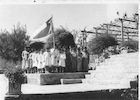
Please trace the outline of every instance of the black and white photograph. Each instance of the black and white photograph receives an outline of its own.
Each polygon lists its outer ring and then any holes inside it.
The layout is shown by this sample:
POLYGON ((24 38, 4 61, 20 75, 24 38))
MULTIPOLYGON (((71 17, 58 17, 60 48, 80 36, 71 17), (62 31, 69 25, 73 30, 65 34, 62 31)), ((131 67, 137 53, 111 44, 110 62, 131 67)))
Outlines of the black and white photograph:
POLYGON ((135 2, 115 0, 105 0, 106 2, 102 0, 84 0, 80 1, 80 0, 73 1, 67 0, 53 0, 52 2, 49 0, 13 0, 14 2, 7 0, 0 0, 0 100, 138 100, 139 94, 138 95, 139 73, 139 6, 140 2, 134 0, 135 2))

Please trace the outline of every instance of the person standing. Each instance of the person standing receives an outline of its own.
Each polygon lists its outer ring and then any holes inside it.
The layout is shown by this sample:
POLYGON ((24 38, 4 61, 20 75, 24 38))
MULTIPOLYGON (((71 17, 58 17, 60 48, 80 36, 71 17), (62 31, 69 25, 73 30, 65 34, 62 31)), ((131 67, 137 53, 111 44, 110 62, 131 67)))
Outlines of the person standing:
POLYGON ((29 55, 28 61, 29 59, 28 63, 29 61, 29 72, 32 73, 33 61, 32 59, 33 53, 31 49, 29 55))
POLYGON ((26 70, 28 67, 28 59, 29 53, 26 49, 26 47, 22 53, 22 69, 26 70))
POLYGON ((39 61, 40 65, 39 63, 40 68, 39 66, 40 70, 40 73, 44 73, 44 72, 43 68, 44 70, 43 61, 44 63, 43 53, 41 49, 39 55, 40 63, 39 61))
POLYGON ((59 50, 57 50, 53 48, 52 50, 51 48, 51 72, 57 72, 58 64, 58 53, 59 55, 58 51, 59 50))
POLYGON ((66 49, 66 65, 65 72, 72 72, 72 56, 69 49, 66 49))
POLYGON ((88 72, 89 66, 89 54, 86 47, 85 47, 82 52, 82 71, 87 72, 88 72))
POLYGON ((49 49, 48 49, 43 53, 44 61, 45 73, 49 72, 51 65, 51 55, 49 49))
POLYGON ((40 54, 38 50, 36 53, 36 60, 37 72, 38 74, 40 71, 40 54))
POLYGON ((77 71, 80 72, 82 71, 82 54, 80 48, 78 48, 77 53, 77 71))
POLYGON ((36 51, 33 51, 32 54, 32 62, 33 60, 32 69, 32 73, 35 73, 37 68, 36 63, 36 51))
POLYGON ((62 72, 64 72, 66 64, 65 65, 66 55, 64 51, 61 51, 59 58, 59 70, 57 71, 62 72))
POLYGON ((77 68, 77 58, 76 49, 72 49, 71 53, 72 57, 72 72, 76 72, 77 68))

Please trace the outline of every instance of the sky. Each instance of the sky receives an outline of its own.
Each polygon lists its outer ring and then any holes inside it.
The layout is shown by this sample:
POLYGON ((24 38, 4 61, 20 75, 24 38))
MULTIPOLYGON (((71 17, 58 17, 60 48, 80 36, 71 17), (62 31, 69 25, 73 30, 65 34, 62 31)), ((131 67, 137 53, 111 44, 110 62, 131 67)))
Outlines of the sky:
POLYGON ((83 30, 86 26, 86 30, 92 30, 94 26, 95 27, 100 26, 100 24, 107 23, 114 20, 115 18, 120 17, 122 17, 125 12, 127 12, 128 17, 132 17, 132 14, 137 13, 138 13, 138 5, 136 4, 132 4, 128 3, 130 4, 12 4, 0 5, 0 29, 5 29, 9 31, 13 28, 13 25, 15 25, 20 22, 21 25, 26 25, 27 29, 27 34, 31 36, 31 37, 35 36, 37 31, 40 27, 44 27, 46 25, 45 23, 52 15, 53 17, 53 22, 54 28, 60 28, 60 25, 71 30, 75 29, 78 30, 83 30), (120 16, 119 16, 115 13, 119 10, 120 16))

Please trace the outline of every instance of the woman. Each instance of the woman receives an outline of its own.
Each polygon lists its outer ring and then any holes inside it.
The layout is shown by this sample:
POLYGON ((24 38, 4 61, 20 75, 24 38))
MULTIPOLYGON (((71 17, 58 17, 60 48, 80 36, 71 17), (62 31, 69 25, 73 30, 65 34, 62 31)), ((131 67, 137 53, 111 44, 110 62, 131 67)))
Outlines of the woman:
POLYGON ((72 72, 76 72, 77 68, 77 58, 76 49, 72 49, 71 53, 72 57, 72 72))
POLYGON ((77 70, 78 72, 82 71, 82 54, 80 48, 78 48, 77 53, 77 70))
POLYGON ((71 72, 72 71, 72 67, 71 69, 72 65, 72 56, 69 49, 66 49, 66 65, 65 72, 71 72))
POLYGON ((85 47, 82 52, 82 71, 87 72, 88 72, 89 66, 89 54, 86 48, 87 47, 85 47))

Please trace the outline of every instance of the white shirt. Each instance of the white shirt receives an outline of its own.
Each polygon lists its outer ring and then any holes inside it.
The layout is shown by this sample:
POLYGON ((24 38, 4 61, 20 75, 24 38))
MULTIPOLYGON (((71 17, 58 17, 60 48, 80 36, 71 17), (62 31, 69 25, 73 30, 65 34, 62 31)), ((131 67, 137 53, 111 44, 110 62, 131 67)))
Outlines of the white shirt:
POLYGON ((66 55, 65 53, 60 53, 59 64, 59 66, 65 67, 65 63, 66 55))
POLYGON ((46 52, 43 53, 44 61, 44 62, 46 66, 50 66, 51 64, 51 57, 50 53, 46 51, 46 52))

